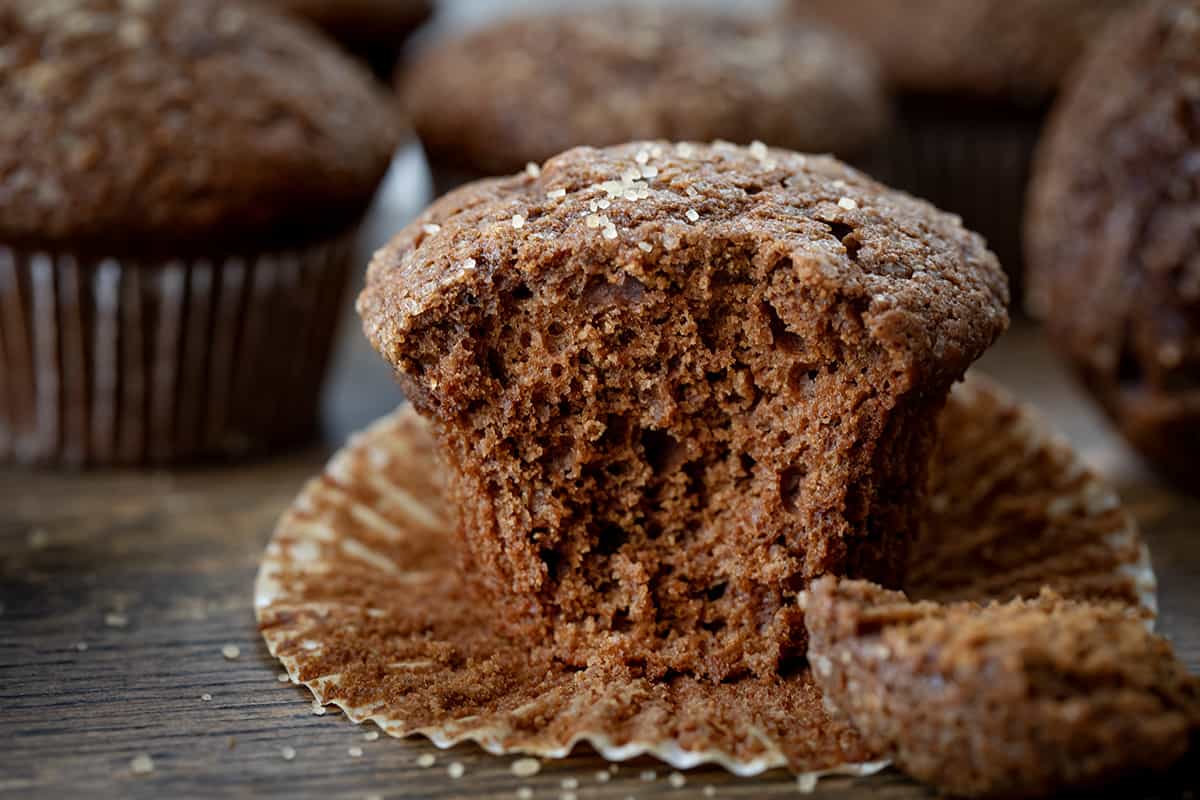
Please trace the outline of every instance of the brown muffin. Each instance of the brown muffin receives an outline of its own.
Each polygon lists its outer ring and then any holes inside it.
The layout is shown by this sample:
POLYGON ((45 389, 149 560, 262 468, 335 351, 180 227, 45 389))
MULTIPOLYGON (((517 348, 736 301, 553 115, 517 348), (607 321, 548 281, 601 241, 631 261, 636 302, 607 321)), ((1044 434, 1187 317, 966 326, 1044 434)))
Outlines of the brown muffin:
POLYGON ((1193 455, 1200 443, 1200 2, 1156 2, 1117 23, 1098 42, 1054 112, 1038 161, 1029 201, 1026 231, 1030 311, 1045 320, 1048 335, 1130 442, 1152 462, 1193 490, 1200 488, 1193 455))
POLYGON ((1105 786, 1130 775, 1169 767, 1186 755, 1200 729, 1200 683, 1175 656, 1169 642, 1148 632, 1142 619, 1124 606, 1072 602, 1046 589, 1037 599, 985 605, 909 603, 902 594, 860 581, 840 581, 826 576, 813 584, 807 596, 805 617, 809 632, 809 661, 826 698, 848 716, 870 746, 891 755, 900 769, 955 796, 1040 797, 1075 789, 1105 786))
POLYGON ((847 32, 870 47, 879 60, 885 79, 894 87, 905 92, 1043 98, 1053 95, 1092 37, 1116 11, 1135 4, 1136 0, 885 0, 789 0, 797 14, 847 32))
POLYGON ((1021 273, 1021 216, 1033 153, 1048 104, 1086 44, 1114 14, 1140 0, 818 0, 790 0, 797 17, 833 26, 866 44, 880 62, 883 77, 895 90, 898 124, 868 169, 878 178, 930 200, 938 206, 962 215, 966 224, 984 235, 1014 280, 1021 273))
POLYGON ((164 0, 154 3, 111 0, 15 1, 0 4, 0 105, 0 385, 0 458, 73 464, 160 463, 236 454, 293 441, 313 430, 317 396, 349 259, 349 240, 391 158, 396 126, 369 78, 313 33, 262 9, 222 0, 164 0))
POLYGON ((449 466, 470 570, 497 599, 497 611, 542 628, 526 635, 555 636, 568 663, 588 661, 598 645, 654 677, 676 670, 718 679, 747 671, 767 675, 804 651, 803 624, 792 598, 812 577, 830 572, 898 582, 918 516, 936 417, 950 386, 1005 327, 1007 292, 999 266, 979 238, 927 204, 886 188, 832 159, 754 147, 644 142, 603 149, 577 148, 515 177, 479 182, 443 197, 374 258, 359 305, 368 338, 394 366, 413 405, 430 418, 449 466))
POLYGON ((882 134, 886 124, 886 107, 873 65, 862 50, 827 32, 746 15, 734 17, 696 9, 626 8, 515 18, 431 47, 401 75, 402 93, 435 169, 479 176, 507 174, 577 145, 610 145, 638 139, 729 140, 746 145, 755 140, 796 150, 858 156, 882 134))
POLYGON ((405 40, 431 16, 433 5, 431 0, 264 0, 292 15, 308 20, 336 40, 346 49, 369 65, 379 78, 390 80, 405 40))

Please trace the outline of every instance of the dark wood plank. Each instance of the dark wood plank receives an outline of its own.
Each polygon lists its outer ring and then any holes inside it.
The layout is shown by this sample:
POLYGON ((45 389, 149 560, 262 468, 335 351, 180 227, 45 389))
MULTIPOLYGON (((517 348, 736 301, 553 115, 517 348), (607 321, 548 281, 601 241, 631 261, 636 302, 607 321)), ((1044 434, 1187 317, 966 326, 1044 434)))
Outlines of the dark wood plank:
MULTIPOLYGON (((145 475, 0 472, 0 704, 3 714, 0 754, 0 794, 25 797, 77 792, 134 797, 186 796, 459 797, 515 796, 520 786, 531 786, 541 798, 574 791, 579 797, 703 796, 699 788, 712 784, 722 798, 793 795, 796 781, 782 771, 742 780, 712 768, 690 772, 682 789, 668 783, 669 767, 647 759, 624 765, 603 784, 594 777, 608 765, 588 752, 545 766, 538 776, 521 780, 508 771, 512 759, 492 757, 471 746, 442 753, 424 741, 364 740, 362 730, 336 715, 314 716, 306 691, 275 680, 280 668, 268 657, 255 628, 250 593, 257 562, 277 516, 309 475, 321 469, 329 445, 248 466, 145 475), (152 774, 134 775, 130 762, 144 752, 155 761, 152 774), (449 779, 446 767, 455 760, 465 767, 463 778, 449 779), (431 769, 418 766, 418 756, 433 753, 438 761, 431 769), (105 624, 107 614, 123 615, 126 625, 105 624), (240 648, 233 661, 221 653, 226 644, 240 648), (579 789, 563 789, 562 780, 578 780, 579 789), (284 747, 295 748, 295 760, 284 760, 284 747), (654 770, 654 780, 640 780, 643 770, 654 770)), ((1162 626, 1193 669, 1200 664, 1200 503, 1166 489, 1143 471, 1066 380, 1032 327, 1020 325, 985 360, 986 369, 1041 406, 1116 481, 1144 525, 1161 582, 1162 626)), ((328 417, 331 444, 391 406, 399 398, 386 373, 349 325, 328 417)), ((820 783, 819 796, 926 797, 926 791, 891 773, 865 780, 833 779, 820 783)))

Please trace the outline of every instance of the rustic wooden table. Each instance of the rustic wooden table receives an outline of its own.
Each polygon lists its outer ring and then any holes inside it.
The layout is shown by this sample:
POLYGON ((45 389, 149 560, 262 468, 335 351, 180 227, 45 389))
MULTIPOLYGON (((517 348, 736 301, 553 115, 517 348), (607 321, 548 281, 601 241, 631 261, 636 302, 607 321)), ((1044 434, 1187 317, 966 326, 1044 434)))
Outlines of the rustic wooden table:
MULTIPOLYGON (((364 739, 364 731, 336 714, 314 715, 307 690, 276 680, 281 671, 259 638, 252 609, 252 585, 257 565, 276 518, 339 442, 401 401, 387 370, 364 342, 350 313, 327 396, 324 443, 256 464, 175 472, 62 474, 0 470, 0 796, 203 797, 441 798, 518 797, 523 786, 540 798, 627 798, 709 796, 745 798, 796 794, 797 783, 783 771, 741 780, 713 767, 690 771, 683 786, 669 768, 648 758, 622 764, 614 775, 596 755, 584 751, 560 762, 546 762, 538 776, 518 779, 509 769, 513 759, 490 756, 473 745, 440 752, 425 740, 364 739), (452 763, 462 764, 462 777, 449 777, 452 763)), ((1065 378, 1032 325, 1017 325, 984 360, 984 369, 1045 410, 1100 469, 1112 478, 1139 519, 1150 543, 1160 583, 1161 626, 1193 669, 1200 669, 1200 532, 1200 501, 1170 491, 1145 472, 1065 378)), ((366 237, 376 243, 424 201, 410 152, 366 237)), ((913 798, 932 795, 892 771, 864 780, 822 780, 817 795, 913 798)), ((1138 791, 1159 796, 1186 797, 1196 775, 1184 774, 1138 791)))
MULTIPOLYGON (((0 470, 0 794, 24 797, 87 794, 138 797, 252 796, 391 797, 514 797, 521 786, 531 787, 538 797, 614 798, 701 795, 702 787, 715 786, 716 796, 753 797, 795 793, 797 784, 781 770, 755 779, 737 779, 713 767, 689 772, 682 787, 665 766, 646 758, 624 765, 610 777, 604 762, 588 752, 545 765, 535 778, 515 778, 509 758, 492 757, 473 746, 441 752, 424 741, 366 740, 361 729, 337 715, 314 716, 306 690, 276 680, 280 670, 258 637, 251 605, 251 588, 258 560, 277 516, 308 477, 319 470, 332 445, 400 400, 388 377, 349 322, 329 406, 327 444, 253 465, 172 473, 65 475, 0 470), (465 766, 461 779, 447 774, 452 761, 465 766), (422 768, 417 759, 436 754, 436 765, 422 768), (153 771, 140 772, 141 758, 151 757, 153 771)), ((1160 580, 1161 626, 1193 669, 1200 668, 1200 520, 1200 502, 1174 493, 1146 475, 1066 381, 1031 325, 1017 326, 984 361, 987 370, 1046 411, 1117 484, 1145 528, 1160 580)), ((892 772, 865 780, 835 779, 820 783, 819 796, 922 797, 928 793, 892 772)), ((1172 797, 1187 793, 1174 783, 1145 789, 1172 797)))

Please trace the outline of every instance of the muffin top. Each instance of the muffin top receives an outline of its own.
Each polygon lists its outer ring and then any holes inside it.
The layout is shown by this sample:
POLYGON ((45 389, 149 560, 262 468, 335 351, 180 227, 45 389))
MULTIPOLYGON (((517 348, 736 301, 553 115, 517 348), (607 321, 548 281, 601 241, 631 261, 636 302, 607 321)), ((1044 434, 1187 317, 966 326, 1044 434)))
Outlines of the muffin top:
POLYGON ((320 238, 342 230, 362 213, 390 161, 398 132, 396 117, 366 74, 316 35, 266 9, 225 0, 12 0, 0 6, 0 179, 0 237, 11 243, 110 252, 161 250, 171 253, 243 246, 261 247, 320 238))
POLYGON ((798 18, 830 24, 864 42, 878 56, 886 80, 901 90, 923 93, 959 93, 969 95, 1005 95, 1034 99, 1052 94, 1091 38, 1112 14, 1138 0, 903 0, 789 0, 798 18))
POLYGON ((637 276, 640 266, 682 247, 731 245, 751 249, 799 271, 806 284, 853 300, 873 338, 910 353, 917 376, 955 379, 1006 327, 1007 284, 998 263, 979 236, 963 228, 959 219, 913 197, 889 189, 830 157, 801 155, 756 143, 747 148, 719 142, 711 144, 635 142, 602 149, 576 148, 515 176, 477 182, 443 196, 374 258, 359 305, 368 337, 385 357, 401 367, 405 338, 423 314, 436 313, 458 293, 487 285, 502 273, 525 272, 524 280, 534 280, 568 256, 612 263, 614 271, 637 276))
POLYGON ((577 145, 609 145, 636 139, 727 139, 747 144, 754 139, 797 150, 855 155, 878 136, 886 123, 886 105, 872 64, 865 52, 837 36, 788 23, 748 17, 727 17, 700 10, 619 8, 610 10, 513 19, 432 47, 401 76, 402 90, 424 145, 438 161, 493 174, 508 173, 577 145))

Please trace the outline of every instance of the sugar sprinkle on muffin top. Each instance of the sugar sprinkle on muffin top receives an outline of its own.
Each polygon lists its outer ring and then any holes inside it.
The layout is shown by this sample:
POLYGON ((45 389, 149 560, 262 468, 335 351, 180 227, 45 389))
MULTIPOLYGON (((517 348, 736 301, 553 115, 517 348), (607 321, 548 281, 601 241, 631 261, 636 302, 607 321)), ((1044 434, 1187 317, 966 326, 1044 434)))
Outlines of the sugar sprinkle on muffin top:
POLYGON ((394 343, 418 315, 459 282, 471 280, 539 251, 593 250, 627 270, 698 237, 745 236, 793 249, 798 266, 818 282, 842 285, 870 302, 867 311, 935 361, 945 359, 948 372, 959 373, 1006 324, 1007 285, 984 241, 961 226, 961 221, 922 201, 890 190, 833 158, 793 153, 754 142, 748 148, 727 143, 647 141, 604 148, 579 147, 548 161, 536 171, 474 183, 439 199, 374 258, 359 309, 366 313, 368 334, 385 355, 395 354, 394 343))

